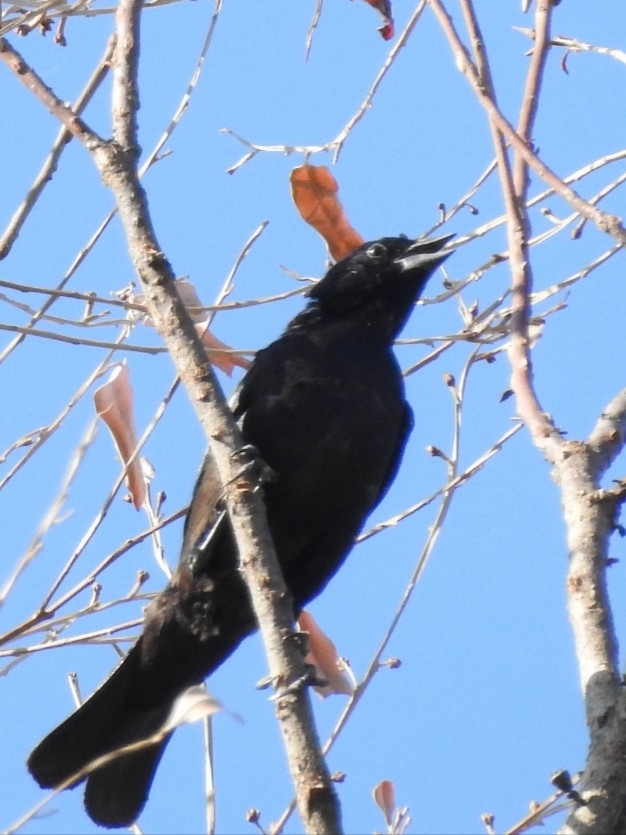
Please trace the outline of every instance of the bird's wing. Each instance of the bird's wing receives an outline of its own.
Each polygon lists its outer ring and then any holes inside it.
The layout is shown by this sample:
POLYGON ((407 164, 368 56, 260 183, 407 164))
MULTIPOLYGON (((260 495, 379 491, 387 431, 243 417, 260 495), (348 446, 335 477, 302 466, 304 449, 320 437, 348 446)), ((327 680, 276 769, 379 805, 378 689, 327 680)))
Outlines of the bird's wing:
MULTIPOLYGON (((216 537, 225 520, 226 512, 223 500, 223 490, 218 470, 210 449, 208 448, 195 484, 189 509, 185 521, 180 560, 181 565, 193 565, 194 573, 202 567, 197 563, 198 553, 203 552, 202 566, 211 552, 210 540, 216 537)), ((238 406, 242 384, 241 382, 228 402, 236 418, 240 418, 243 410, 238 406)))
POLYGON ((207 538, 215 533, 217 528, 223 520, 225 512, 222 499, 223 491, 216 465, 210 450, 207 450, 201 469, 195 484, 192 499, 185 522, 183 541, 181 551, 181 563, 189 562, 202 550, 207 547, 207 538))
POLYGON ((413 413, 408 403, 405 402, 404 420, 398 432, 397 441, 393 453, 390 458, 385 476, 381 483, 379 493, 371 509, 380 503, 388 491, 394 479, 401 462, 406 444, 411 433, 414 423, 413 413))

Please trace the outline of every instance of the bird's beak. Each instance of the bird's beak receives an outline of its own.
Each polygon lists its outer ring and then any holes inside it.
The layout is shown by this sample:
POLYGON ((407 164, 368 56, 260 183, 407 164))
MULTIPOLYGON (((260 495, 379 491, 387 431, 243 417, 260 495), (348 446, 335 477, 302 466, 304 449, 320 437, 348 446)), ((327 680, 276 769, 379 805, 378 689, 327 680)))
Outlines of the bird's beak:
POLYGON ((410 245, 402 256, 395 259, 394 263, 399 267, 402 272, 411 271, 423 267, 432 267, 437 264, 442 263, 454 250, 451 248, 443 251, 443 247, 456 235, 450 234, 441 237, 429 239, 419 239, 410 245))

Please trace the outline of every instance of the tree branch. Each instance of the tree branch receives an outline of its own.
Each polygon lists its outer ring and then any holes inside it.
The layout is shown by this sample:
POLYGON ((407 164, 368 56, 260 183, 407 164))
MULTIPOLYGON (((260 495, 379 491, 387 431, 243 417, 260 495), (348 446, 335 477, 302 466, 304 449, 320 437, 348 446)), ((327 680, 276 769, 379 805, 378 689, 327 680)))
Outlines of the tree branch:
POLYGON ((0 39, 0 57, 20 80, 91 154, 106 185, 112 190, 126 235, 129 253, 141 283, 150 315, 170 354, 210 443, 224 488, 225 499, 238 546, 242 570, 247 581, 269 663, 272 680, 278 689, 276 711, 305 828, 310 833, 340 833, 341 829, 338 801, 320 750, 307 688, 288 686, 305 675, 304 658, 296 641, 290 639, 295 633, 291 603, 267 529, 264 506, 256 484, 241 472, 238 455, 244 444, 191 321, 174 287, 174 272, 159 245, 151 221, 146 195, 139 181, 136 164, 139 153, 136 118, 138 104, 137 75, 141 2, 137 0, 121 0, 117 14, 117 44, 113 80, 113 141, 105 141, 55 95, 5 39, 0 39))
POLYGON ((588 439, 588 445, 594 457, 592 461, 595 476, 599 479, 618 456, 626 444, 626 389, 622 389, 610 402, 603 411, 588 439))
POLYGON ((528 168, 532 168, 584 217, 592 219, 601 230, 611 232, 622 245, 626 238, 620 219, 602 216, 540 162, 530 147, 550 38, 550 23, 553 0, 536 1, 534 46, 516 132, 497 107, 486 51, 471 0, 461 0, 476 63, 472 61, 440 0, 429 1, 453 49, 457 62, 489 116, 507 217, 507 228, 512 278, 511 335, 509 357, 512 368, 511 386, 516 395, 518 411, 528 427, 534 442, 553 465, 553 476, 560 487, 569 556, 567 584, 569 617, 572 625, 590 737, 589 753, 580 791, 584 802, 576 806, 561 831, 568 834, 626 832, 626 700, 618 664, 618 646, 607 587, 607 572, 610 538, 616 527, 618 510, 626 494, 625 484, 614 490, 600 490, 599 479, 626 443, 626 391, 622 391, 607 407, 587 441, 564 441, 542 408, 534 391, 528 331, 533 283, 529 254, 530 227, 526 210, 528 202, 528 168), (511 145, 516 155, 511 173, 505 141, 511 145))
MULTIPOLYGON (((542 409, 533 384, 529 333, 530 305, 533 283, 532 269, 529 254, 530 226, 526 209, 528 181, 526 160, 516 153, 514 172, 512 171, 505 142, 498 120, 494 117, 496 97, 485 45, 471 0, 463 0, 462 5, 476 60, 476 70, 484 96, 493 101, 493 109, 487 109, 507 219, 507 236, 511 274, 511 305, 510 338, 508 351, 511 368, 511 388, 515 394, 518 413, 528 427, 533 439, 549 460, 553 460, 561 443, 561 438, 550 419, 542 409)), ((522 111, 519 121, 522 139, 527 139, 527 131, 531 130, 536 108, 540 71, 544 63, 543 59, 531 62, 525 91, 535 103, 522 111)))
POLYGON ((560 832, 569 834, 623 832, 626 813, 626 701, 618 664, 618 646, 607 587, 607 573, 610 537, 615 530, 620 500, 613 492, 598 489, 597 473, 606 461, 595 452, 590 444, 595 431, 587 442, 568 441, 563 445, 561 458, 556 464, 554 475, 561 488, 563 511, 566 524, 569 561, 567 584, 569 616, 573 632, 590 738, 588 755, 580 791, 586 803, 575 808, 560 832))
POLYGON ((437 18, 453 49, 458 68, 467 78, 479 102, 504 136, 506 140, 540 178, 549 185, 574 209, 587 219, 592 220, 600 231, 610 234, 620 243, 626 243, 626 231, 619 217, 602 212, 585 200, 571 188, 535 154, 532 149, 517 132, 498 108, 495 102, 483 88, 479 74, 457 33, 451 18, 440 0, 428 0, 437 18))

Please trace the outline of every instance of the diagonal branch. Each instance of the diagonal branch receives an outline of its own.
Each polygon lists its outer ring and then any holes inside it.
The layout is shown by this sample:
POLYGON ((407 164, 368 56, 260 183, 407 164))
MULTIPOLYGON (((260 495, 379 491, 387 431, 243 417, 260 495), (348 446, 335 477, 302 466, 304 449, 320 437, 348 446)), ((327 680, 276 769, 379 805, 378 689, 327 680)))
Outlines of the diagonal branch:
POLYGON ((0 39, 0 59, 89 152, 114 196, 127 239, 129 253, 141 284, 152 320, 165 343, 211 445, 224 488, 225 499, 237 541, 242 569, 248 585, 268 657, 272 679, 279 687, 276 710, 288 757, 301 815, 308 833, 337 833, 341 830, 338 802, 320 750, 307 690, 302 688, 289 690, 287 684, 304 676, 304 660, 296 642, 288 638, 295 632, 289 597, 267 529, 264 506, 256 484, 250 482, 237 463, 237 453, 244 445, 191 321, 175 289, 173 269, 160 248, 150 216, 146 194, 139 181, 136 164, 139 153, 136 117, 138 105, 137 78, 140 31, 140 0, 121 0, 117 14, 117 44, 113 80, 113 141, 105 141, 56 96, 5 39, 0 39))
MULTIPOLYGON (((538 447, 553 461, 562 439, 542 408, 533 385, 529 332, 530 314, 530 301, 533 283, 532 269, 529 254, 530 225, 527 212, 528 167, 523 157, 517 153, 512 171, 503 133, 492 112, 488 110, 490 125, 507 219, 507 235, 511 273, 511 334, 508 351, 511 368, 511 389, 515 392, 518 414, 522 417, 538 447)), ((496 108, 496 97, 484 41, 471 0, 463 0, 462 6, 476 61, 476 70, 484 96, 488 97, 496 108)), ((522 109, 519 124, 522 138, 528 139, 536 111, 541 74, 545 59, 539 58, 531 63, 526 85, 526 93, 534 104, 522 109)))
MULTIPOLYGON (((72 136, 64 126, 59 132, 50 152, 28 193, 12 218, 5 232, 0 238, 0 261, 8 255, 28 215, 56 170, 60 157, 72 136)), ((97 89, 102 82, 109 70, 115 44, 115 36, 111 36, 108 42, 103 55, 83 91, 74 104, 73 109, 78 115, 87 107, 97 89)))
POLYGON ((493 99, 483 87, 479 74, 457 32, 450 16, 440 0, 428 0, 437 18, 453 49, 458 68, 467 78, 477 98, 506 140, 524 160, 530 168, 574 209, 587 219, 592 220, 600 231, 610 234, 620 243, 626 244, 626 231, 620 218, 601 211, 593 206, 570 187, 536 155, 531 146, 521 137, 499 109, 493 99))

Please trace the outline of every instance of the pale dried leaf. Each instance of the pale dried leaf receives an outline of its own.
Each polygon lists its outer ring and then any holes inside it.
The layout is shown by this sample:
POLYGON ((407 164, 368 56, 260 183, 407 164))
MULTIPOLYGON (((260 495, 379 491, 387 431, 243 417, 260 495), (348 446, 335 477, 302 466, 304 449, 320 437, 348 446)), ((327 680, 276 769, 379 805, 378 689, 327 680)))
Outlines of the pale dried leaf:
POLYGON ((94 392, 94 402, 97 414, 102 418, 110 432, 119 456, 124 464, 128 466, 126 474, 126 482, 134 507, 138 510, 142 505, 145 497, 146 485, 139 456, 135 456, 131 463, 128 463, 137 445, 137 438, 134 419, 133 394, 127 363, 123 362, 114 366, 108 381, 94 392))
POLYGON ((175 701, 163 727, 163 731, 169 731, 182 724, 194 723, 223 709, 221 703, 212 697, 204 685, 195 685, 184 691, 175 701))
POLYGON ((343 661, 338 655, 335 645, 321 629, 308 611, 303 610, 298 618, 298 626, 301 631, 308 633, 309 651, 305 659, 307 663, 313 664, 316 668, 319 677, 328 683, 324 686, 315 686, 316 691, 323 699, 332 694, 352 695, 355 689, 352 681, 345 671, 345 665, 343 661))
POLYGON ((250 366, 250 361, 221 341, 209 330, 207 321, 194 323, 197 333, 206 349, 210 362, 230 377, 234 368, 239 367, 246 369, 250 366))
POLYGON ((393 782, 389 780, 382 780, 373 790, 373 798, 383 813, 388 827, 392 826, 393 817, 396 804, 395 799, 395 792, 393 782))
POLYGON ((176 279, 175 285, 178 294, 190 317, 195 324, 206 320, 206 312, 203 308, 203 305, 196 291, 195 285, 186 278, 176 279))
MULTIPOLYGON (((223 371, 226 375, 231 376, 234 368, 239 367, 247 369, 251 362, 216 337, 209 328, 209 322, 206 311, 193 283, 185 278, 176 280, 175 284, 178 294, 190 317, 195 326, 198 335, 206 349, 207 355, 211 364, 223 371)), ((146 315, 145 324, 151 327, 155 327, 150 317, 146 315)))

